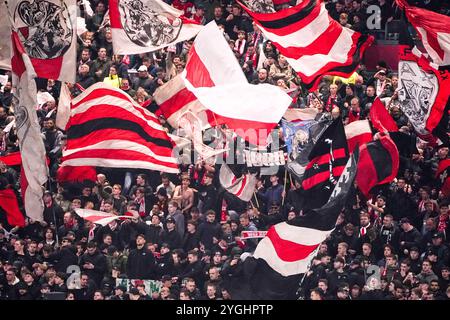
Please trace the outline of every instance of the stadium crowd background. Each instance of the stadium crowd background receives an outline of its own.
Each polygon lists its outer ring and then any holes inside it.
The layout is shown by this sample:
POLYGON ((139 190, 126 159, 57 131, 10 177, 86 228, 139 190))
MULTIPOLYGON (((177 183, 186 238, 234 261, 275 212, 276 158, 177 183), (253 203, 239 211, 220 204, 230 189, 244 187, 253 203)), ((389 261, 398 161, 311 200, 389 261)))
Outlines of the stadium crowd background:
MULTIPOLYGON (((255 202, 246 203, 225 192, 218 181, 218 168, 204 163, 183 166, 181 176, 148 171, 118 169, 100 170, 95 184, 60 186, 55 179, 65 141, 65 134, 54 125, 61 84, 52 80, 37 79, 39 90, 50 94, 37 110, 50 166, 51 181, 44 196, 44 222, 28 221, 25 229, 8 225, 3 213, 0 218, 0 300, 46 300, 56 291, 66 300, 232 299, 227 283, 230 278, 241 273, 241 254, 255 250, 257 239, 241 240, 241 230, 266 230, 272 225, 300 214, 301 204, 297 183, 285 185, 283 167, 277 175, 259 177, 255 202), (133 210, 139 213, 131 219, 118 220, 104 227, 83 221, 73 210, 82 207, 123 215, 133 210), (131 288, 116 284, 117 278, 161 281, 161 289, 149 295, 144 281, 131 288), (67 288, 68 266, 78 265, 81 271, 79 289, 67 288), (224 199, 228 208, 221 207, 224 199)), ((411 157, 402 157, 398 178, 380 191, 373 203, 358 196, 343 211, 331 236, 321 247, 302 283, 300 294, 304 299, 338 299, 437 300, 450 299, 449 204, 439 189, 435 174, 439 160, 449 158, 448 146, 433 147, 417 139, 406 117, 402 112, 397 97, 398 77, 384 61, 378 61, 377 70, 367 70, 363 64, 349 79, 325 77, 315 95, 307 93, 286 60, 233 1, 175 1, 168 3, 185 12, 185 16, 204 24, 214 19, 223 32, 250 83, 271 83, 287 90, 297 89, 296 108, 315 108, 334 117, 342 116, 344 123, 366 118, 376 96, 382 99, 401 131, 409 134, 414 145, 411 157), (380 283, 368 281, 368 265, 380 266, 380 283), (266 58, 261 69, 257 69, 260 46, 266 58)), ((108 83, 125 91, 139 103, 149 105, 157 88, 182 72, 192 40, 156 52, 130 56, 112 55, 111 31, 103 25, 106 9, 105 2, 90 0, 95 15, 86 18, 87 31, 79 38, 77 84, 70 87, 73 95, 97 82, 108 83)), ((328 1, 327 7, 332 17, 349 28, 383 39, 386 23, 402 17, 390 0, 350 1, 328 1), (381 30, 368 30, 366 8, 373 3, 381 8, 381 30)), ((0 131, 14 119, 10 81, 0 89, 0 131)), ((0 188, 19 188, 19 168, 0 164, 0 188)), ((0 156, 19 150, 17 138, 14 131, 1 135, 0 156)), ((438 1, 430 1, 428 8, 447 14, 449 8, 438 1)), ((169 125, 161 118, 162 123, 170 130, 169 125)))

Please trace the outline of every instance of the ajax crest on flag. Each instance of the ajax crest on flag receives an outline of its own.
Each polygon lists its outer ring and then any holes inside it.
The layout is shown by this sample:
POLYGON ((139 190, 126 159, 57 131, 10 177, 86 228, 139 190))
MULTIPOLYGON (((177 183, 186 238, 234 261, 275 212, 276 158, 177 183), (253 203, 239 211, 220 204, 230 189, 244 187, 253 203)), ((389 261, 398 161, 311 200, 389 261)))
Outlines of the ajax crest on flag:
POLYGON ((34 1, 22 1, 18 3, 14 17, 15 24, 20 26, 18 33, 20 39, 28 55, 33 58, 44 59, 51 59, 61 57, 68 51, 72 44, 73 28, 68 8, 64 2, 60 0, 59 4, 43 0, 36 0, 34 1))
POLYGON ((130 40, 137 45, 145 47, 146 46, 158 46, 175 41, 179 35, 183 24, 181 19, 166 13, 161 15, 158 4, 153 8, 152 6, 152 2, 148 2, 148 5, 144 4, 141 0, 121 0, 119 3, 121 21, 125 31, 130 40))

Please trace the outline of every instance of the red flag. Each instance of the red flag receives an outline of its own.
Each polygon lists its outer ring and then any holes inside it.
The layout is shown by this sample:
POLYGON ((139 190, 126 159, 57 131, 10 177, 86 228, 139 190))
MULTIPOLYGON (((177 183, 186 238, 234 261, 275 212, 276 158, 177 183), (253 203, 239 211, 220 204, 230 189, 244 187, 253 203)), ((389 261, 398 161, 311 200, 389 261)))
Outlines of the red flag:
POLYGON ((25 226, 25 220, 23 215, 19 208, 18 200, 15 193, 13 189, 5 189, 0 191, 0 206, 6 213, 8 224, 14 227, 16 226, 23 227, 25 226))
POLYGON ((398 131, 398 127, 393 119, 384 106, 379 98, 376 98, 374 102, 371 107, 369 116, 375 129, 381 132, 394 132, 398 131))
POLYGON ((360 146, 360 155, 357 172, 356 180, 359 188, 367 198, 368 197, 372 188, 376 186, 391 182, 397 176, 399 165, 399 153, 397 147, 390 137, 386 135, 381 137, 380 139, 360 146))
POLYGON ((8 166, 18 166, 22 164, 21 156, 20 152, 14 152, 0 157, 0 161, 5 163, 8 166))
POLYGON ((58 169, 57 174, 57 180, 59 183, 70 182, 82 182, 87 180, 95 182, 97 179, 97 173, 95 167, 89 166, 63 166, 58 169))
POLYGON ((450 196, 450 159, 444 159, 439 162, 439 165, 436 174, 436 178, 439 179, 439 182, 441 186, 441 190, 446 197, 450 196))
POLYGON ((450 65, 450 34, 449 29, 450 21, 450 17, 428 10, 412 6, 407 3, 406 0, 396 0, 397 4, 404 9, 407 18, 417 31, 427 52, 435 63, 439 65, 450 65))

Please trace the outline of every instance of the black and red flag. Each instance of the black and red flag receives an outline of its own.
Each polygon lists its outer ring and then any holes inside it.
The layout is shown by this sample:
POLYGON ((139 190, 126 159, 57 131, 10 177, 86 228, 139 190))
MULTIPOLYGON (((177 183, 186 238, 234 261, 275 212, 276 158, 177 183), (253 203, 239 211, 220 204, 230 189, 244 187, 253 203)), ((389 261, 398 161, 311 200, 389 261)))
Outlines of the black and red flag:
POLYGON ((306 167, 301 185, 306 194, 314 194, 314 197, 318 202, 310 208, 316 208, 320 207, 326 202, 341 174, 349 157, 349 152, 344 128, 341 117, 332 122, 319 138, 310 153, 308 157, 310 161, 306 167))
POLYGON ((436 173, 436 177, 440 186, 440 188, 445 197, 449 197, 450 195, 450 159, 444 159, 439 162, 439 165, 436 173))
POLYGON ((304 215, 288 221, 276 224, 269 229, 265 238, 260 241, 252 257, 248 257, 244 262, 243 273, 247 275, 243 278, 231 279, 230 289, 233 299, 261 299, 265 300, 272 299, 295 299, 295 294, 299 285, 300 275, 308 272, 311 261, 316 254, 320 245, 335 228, 337 219, 353 187, 353 183, 356 175, 359 153, 357 148, 345 165, 342 173, 325 205, 317 209, 307 211, 304 215))
POLYGON ((369 197, 371 189, 376 186, 392 182, 398 173, 399 165, 399 152, 393 140, 387 135, 383 135, 377 140, 373 141, 361 146, 359 150, 360 154, 356 179, 358 187, 365 196, 369 197))

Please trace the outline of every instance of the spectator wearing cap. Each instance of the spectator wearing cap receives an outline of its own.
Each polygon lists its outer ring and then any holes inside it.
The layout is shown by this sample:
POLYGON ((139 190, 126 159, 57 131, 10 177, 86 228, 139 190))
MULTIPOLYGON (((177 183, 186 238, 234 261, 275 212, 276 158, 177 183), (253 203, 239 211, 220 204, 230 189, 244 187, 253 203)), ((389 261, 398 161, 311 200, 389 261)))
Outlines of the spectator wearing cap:
POLYGON ((145 236, 143 234, 139 234, 136 238, 136 249, 131 250, 128 257, 127 266, 127 275, 129 279, 156 279, 156 265, 154 257, 152 253, 147 249, 145 236))
POLYGON ((102 280, 107 269, 107 264, 105 256, 97 249, 96 243, 91 241, 88 244, 86 252, 81 256, 79 264, 81 266, 81 270, 87 274, 89 278, 93 280, 97 286, 100 286, 101 280, 102 280))
POLYGON ((44 206, 44 211, 43 213, 44 221, 42 224, 43 226, 52 225, 56 226, 56 228, 59 228, 63 223, 63 218, 64 212, 61 206, 58 205, 54 200, 51 192, 49 191, 45 191, 44 194, 43 198, 44 206), (53 220, 56 219, 56 222, 53 220))
POLYGON ((114 290, 114 295, 109 299, 112 300, 129 300, 129 297, 127 293, 126 295, 127 290, 125 286, 119 285, 114 290))
POLYGON ((19 282, 17 285, 17 300, 33 300, 33 297, 29 291, 29 289, 27 285, 23 282, 19 282))
POLYGON ((358 285, 359 287, 363 287, 366 281, 365 270, 362 266, 362 263, 364 258, 360 256, 356 256, 350 263, 347 271, 349 276, 348 279, 348 283, 351 285, 349 286, 358 285))
POLYGON ((413 247, 420 247, 421 242, 422 240, 422 236, 418 230, 413 226, 408 218, 402 218, 400 221, 400 226, 402 230, 399 238, 400 250, 400 254, 404 256, 408 256, 409 250, 413 247))
POLYGON ((336 257, 335 260, 333 264, 333 269, 331 272, 327 273, 327 278, 329 285, 330 289, 330 293, 335 294, 336 294, 338 288, 343 284, 348 282, 349 275, 348 274, 344 269, 345 263, 344 259, 340 257, 336 257))
POLYGON ((165 221, 166 227, 162 235, 161 240, 163 242, 168 244, 170 248, 181 248, 182 244, 182 237, 181 237, 179 232, 177 232, 176 227, 176 222, 174 218, 169 216, 165 221))
POLYGON ((445 237, 444 233, 440 232, 435 232, 432 236, 432 245, 430 248, 432 251, 436 253, 438 261, 444 265, 449 265, 450 261, 450 252, 448 247, 444 243, 444 237, 445 237))
POLYGON ((72 265, 78 265, 78 258, 76 254, 76 250, 72 243, 70 239, 66 237, 63 237, 61 242, 61 246, 54 251, 47 259, 55 265, 55 270, 58 272, 66 272, 67 268, 72 265))
POLYGON ((207 172, 204 177, 204 181, 203 185, 199 189, 199 202, 198 207, 201 213, 203 214, 210 210, 218 211, 218 193, 216 187, 213 185, 214 173, 210 172, 207 172))
POLYGON ((137 91, 140 87, 144 89, 147 93, 150 93, 152 85, 153 77, 148 73, 148 69, 146 65, 141 65, 138 69, 138 77, 136 78, 132 81, 132 88, 137 91))

